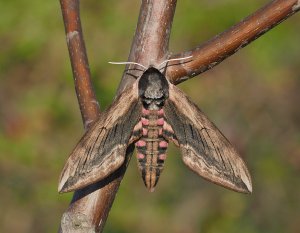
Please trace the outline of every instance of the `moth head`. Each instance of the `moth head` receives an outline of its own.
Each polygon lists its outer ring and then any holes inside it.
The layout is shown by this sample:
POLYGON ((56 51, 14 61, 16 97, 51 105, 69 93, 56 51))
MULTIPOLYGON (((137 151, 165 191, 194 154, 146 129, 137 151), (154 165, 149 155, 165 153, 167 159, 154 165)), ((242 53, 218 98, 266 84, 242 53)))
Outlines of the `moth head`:
POLYGON ((139 80, 138 84, 139 96, 141 99, 143 104, 146 109, 154 110, 158 110, 159 109, 164 105, 164 101, 169 97, 169 85, 167 80, 165 76, 157 69, 153 67, 150 67, 144 72, 139 80))
POLYGON ((135 62, 130 61, 128 62, 108 62, 111 64, 119 64, 134 65, 143 68, 144 72, 140 78, 136 77, 138 81, 138 92, 143 104, 146 109, 153 110, 158 110, 164 105, 164 101, 169 97, 169 86, 168 82, 166 78, 160 70, 162 69, 166 70, 167 64, 171 61, 180 61, 192 58, 192 56, 185 57, 169 59, 165 60, 155 67, 151 66, 148 68, 142 64, 135 62))

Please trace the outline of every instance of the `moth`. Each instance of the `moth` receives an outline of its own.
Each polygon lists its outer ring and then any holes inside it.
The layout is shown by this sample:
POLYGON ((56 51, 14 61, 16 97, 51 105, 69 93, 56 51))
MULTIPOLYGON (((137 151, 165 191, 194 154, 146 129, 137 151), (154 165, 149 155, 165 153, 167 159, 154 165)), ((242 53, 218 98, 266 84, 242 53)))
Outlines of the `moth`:
POLYGON ((163 170, 167 154, 168 143, 172 142, 180 148, 183 162, 193 171, 204 178, 212 182, 235 191, 245 193, 252 193, 251 178, 245 163, 227 139, 218 129, 190 99, 187 95, 169 81, 161 71, 153 66, 148 67, 138 64, 145 69, 142 75, 135 81, 133 85, 121 93, 107 110, 101 114, 99 118, 83 136, 70 155, 61 173, 58 190, 61 193, 77 190, 107 177, 119 168, 125 162, 126 151, 129 146, 134 144, 136 148, 138 168, 145 184, 149 191, 153 192, 163 170))

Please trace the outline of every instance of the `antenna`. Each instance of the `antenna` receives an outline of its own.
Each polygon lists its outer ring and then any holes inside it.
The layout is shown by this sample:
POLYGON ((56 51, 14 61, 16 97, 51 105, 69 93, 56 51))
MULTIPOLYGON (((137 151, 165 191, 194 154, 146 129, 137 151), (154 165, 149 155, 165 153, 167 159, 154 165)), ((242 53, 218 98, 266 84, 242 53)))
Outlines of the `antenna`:
POLYGON ((107 62, 110 64, 119 64, 117 65, 122 64, 120 65, 125 64, 130 64, 137 65, 141 67, 145 70, 147 70, 147 68, 143 65, 139 63, 133 62, 107 62))
POLYGON ((178 61, 188 59, 194 57, 192 56, 188 56, 186 57, 179 58, 169 59, 164 61, 159 64, 158 67, 162 66, 163 64, 171 61, 178 61))
MULTIPOLYGON (((188 56, 186 57, 179 58, 169 59, 164 61, 159 64, 159 65, 157 66, 162 68, 159 68, 159 70, 163 68, 161 67, 161 66, 166 63, 172 61, 178 61, 188 59, 194 57, 192 56, 188 56)), ((121 65, 126 64, 124 65, 129 64, 137 65, 141 67, 145 70, 149 69, 143 65, 139 63, 133 62, 107 62, 110 64, 114 64, 121 65)))

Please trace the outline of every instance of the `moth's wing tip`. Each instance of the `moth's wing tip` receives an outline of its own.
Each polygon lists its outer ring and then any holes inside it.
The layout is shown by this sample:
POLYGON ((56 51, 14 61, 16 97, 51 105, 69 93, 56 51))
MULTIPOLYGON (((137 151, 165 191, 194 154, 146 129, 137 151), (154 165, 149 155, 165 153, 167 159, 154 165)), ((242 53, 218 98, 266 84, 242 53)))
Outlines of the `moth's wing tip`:
POLYGON ((247 187, 245 184, 245 187, 228 187, 224 186, 224 187, 240 193, 247 194, 252 194, 252 187, 247 187))
POLYGON ((248 190, 244 193, 247 194, 252 194, 252 187, 251 190, 248 190))
POLYGON ((246 167, 245 168, 244 172, 241 173, 239 177, 235 177, 240 181, 238 183, 234 183, 234 181, 231 185, 227 186, 225 185, 224 187, 231 189, 231 188, 235 191, 246 194, 252 194, 253 189, 252 186, 252 182, 251 177, 246 167))
POLYGON ((253 190, 252 185, 248 190, 248 194, 252 194, 253 190))
POLYGON ((234 185, 234 187, 232 189, 235 191, 246 194, 252 194, 253 188, 252 189, 252 184, 250 175, 248 176, 240 177, 240 183, 241 181, 240 185, 234 185), (242 186, 241 184, 242 182, 242 186))
POLYGON ((243 193, 248 194, 252 194, 253 189, 252 184, 250 176, 247 180, 243 180, 243 182, 246 188, 245 188, 243 193))
POLYGON ((58 193, 61 194, 67 193, 68 192, 63 189, 58 189, 58 193))
POLYGON ((222 186, 227 189, 232 190, 239 193, 248 194, 252 194, 252 184, 248 182, 246 182, 246 184, 244 180, 241 180, 239 184, 231 183, 227 183, 220 182, 220 183, 212 181, 214 183, 218 185, 222 186))
MULTIPOLYGON (((186 155, 188 154, 186 150, 185 149, 186 146, 180 145, 181 149, 183 163, 194 172, 205 179, 211 182, 224 187, 225 188, 232 190, 236 192, 247 194, 251 194, 252 192, 252 184, 251 177, 246 166, 242 160, 238 160, 242 162, 241 169, 242 167, 240 174, 239 172, 239 176, 236 176, 233 180, 231 176, 230 179, 227 179, 222 172, 219 172, 219 175, 216 175, 212 172, 213 170, 207 167, 205 168, 200 165, 206 164, 204 162, 202 163, 198 163, 196 162, 201 160, 196 160, 186 155)), ((196 155, 196 153, 192 153, 191 155, 196 155)))
POLYGON ((61 194, 65 193, 70 191, 66 185, 66 183, 59 183, 58 189, 58 193, 61 194))
POLYGON ((244 189, 237 191, 244 194, 252 194, 252 187, 249 189, 244 189))
POLYGON ((253 190, 252 183, 251 175, 250 174, 243 160, 240 159, 241 163, 241 167, 243 168, 240 174, 240 179, 243 184, 244 187, 243 188, 242 192, 246 194, 251 194, 253 190))
POLYGON ((79 188, 74 187, 75 185, 73 184, 72 186, 72 183, 70 183, 69 179, 65 181, 60 181, 58 187, 58 193, 60 194, 70 192, 75 190, 79 188))
POLYGON ((62 194, 63 193, 69 192, 70 184, 69 185, 70 176, 68 176, 64 173, 66 173, 66 169, 64 167, 63 171, 60 176, 58 184, 58 193, 62 194))

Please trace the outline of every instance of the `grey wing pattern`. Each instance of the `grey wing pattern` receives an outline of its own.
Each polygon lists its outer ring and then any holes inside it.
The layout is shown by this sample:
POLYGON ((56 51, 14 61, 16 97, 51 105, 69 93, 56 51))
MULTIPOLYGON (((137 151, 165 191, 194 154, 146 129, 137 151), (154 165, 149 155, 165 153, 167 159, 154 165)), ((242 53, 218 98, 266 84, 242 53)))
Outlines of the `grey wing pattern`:
POLYGON ((252 188, 251 177, 245 164, 231 144, 212 122, 211 123, 201 110, 179 89, 173 85, 170 85, 170 94, 169 98, 166 102, 164 108, 165 116, 167 121, 171 126, 175 135, 175 143, 179 145, 184 163, 192 170, 204 178, 214 183, 218 184, 235 191, 246 193, 252 193, 252 188))
POLYGON ((96 182, 106 177, 122 165, 125 159, 126 151, 128 145, 132 140, 131 138, 134 127, 139 121, 141 112, 141 104, 138 98, 136 86, 134 86, 124 91, 113 103, 106 111, 102 113, 100 117, 84 135, 71 153, 65 165, 61 174, 58 188, 59 192, 67 192, 79 189, 96 182))

